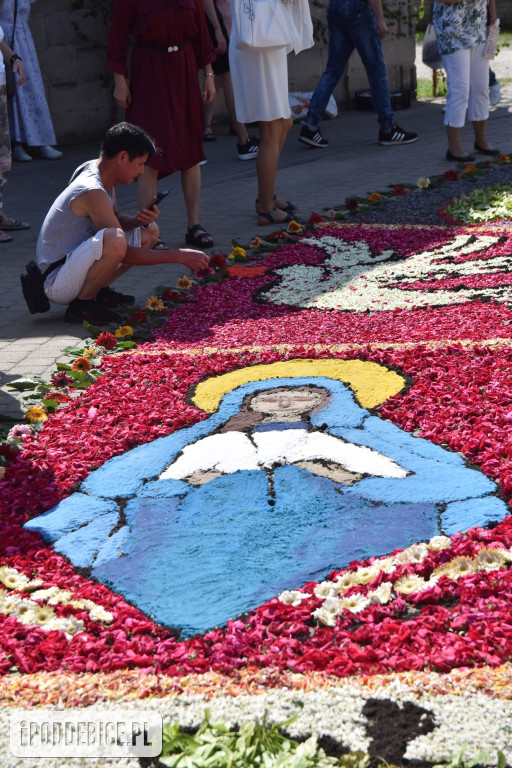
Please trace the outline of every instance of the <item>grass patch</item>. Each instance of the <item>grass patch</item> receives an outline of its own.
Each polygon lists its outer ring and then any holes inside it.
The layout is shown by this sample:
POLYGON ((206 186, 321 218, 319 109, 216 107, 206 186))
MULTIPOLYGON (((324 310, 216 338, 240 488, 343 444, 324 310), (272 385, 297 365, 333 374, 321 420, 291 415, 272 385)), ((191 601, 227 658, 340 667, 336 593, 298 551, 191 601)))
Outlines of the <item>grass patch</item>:
MULTIPOLYGON (((417 100, 433 98, 433 83, 432 78, 419 78, 417 81, 417 100)), ((446 85, 446 81, 445 76, 439 76, 445 73, 441 70, 438 72, 436 96, 445 96, 447 92, 446 85)), ((500 86, 504 87, 512 83, 512 77, 499 77, 500 86)))

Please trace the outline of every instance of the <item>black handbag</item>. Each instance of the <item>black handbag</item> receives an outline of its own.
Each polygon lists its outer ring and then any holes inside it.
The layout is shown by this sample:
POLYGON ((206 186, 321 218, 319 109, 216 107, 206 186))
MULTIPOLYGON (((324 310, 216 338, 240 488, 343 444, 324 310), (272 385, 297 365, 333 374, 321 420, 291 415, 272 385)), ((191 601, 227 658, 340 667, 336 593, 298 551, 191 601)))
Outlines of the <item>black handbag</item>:
POLYGON ((50 303, 44 291, 44 283, 48 275, 53 271, 62 265, 65 261, 66 256, 54 263, 42 274, 36 262, 33 259, 26 267, 26 274, 20 275, 22 290, 25 301, 31 314, 48 312, 50 309, 50 303))
MULTIPOLYGON (((15 80, 15 76, 11 62, 5 62, 6 96, 10 99, 14 98, 16 84, 15 80)), ((14 1, 14 13, 13 26, 10 44, 11 49, 13 50, 15 30, 17 15, 17 0, 14 1)))

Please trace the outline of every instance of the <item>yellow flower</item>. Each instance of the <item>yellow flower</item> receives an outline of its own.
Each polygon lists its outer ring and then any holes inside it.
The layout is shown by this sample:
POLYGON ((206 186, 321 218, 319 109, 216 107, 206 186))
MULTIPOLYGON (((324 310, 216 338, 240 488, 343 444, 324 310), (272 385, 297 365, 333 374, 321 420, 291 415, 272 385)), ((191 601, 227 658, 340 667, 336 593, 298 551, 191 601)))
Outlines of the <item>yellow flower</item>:
POLYGON ((428 587, 428 582, 420 576, 413 574, 409 574, 398 579, 393 585, 396 592, 399 592, 403 594, 408 594, 424 590, 428 587))
POLYGON ((303 231, 303 226, 298 222, 294 219, 288 224, 286 231, 291 234, 297 234, 303 231))
POLYGON ((438 535, 431 538, 427 545, 428 549, 432 551, 440 551, 444 549, 450 548, 452 546, 452 542, 450 538, 445 536, 438 535))
POLYGON ((500 156, 500 161, 505 164, 509 164, 511 162, 510 157, 508 154, 505 154, 500 156))
POLYGON ((505 556, 500 548, 492 548, 490 547, 481 549, 477 554, 475 560, 478 568, 488 571, 496 570, 502 567, 505 562, 505 556))
POLYGON ((55 618, 55 613, 51 607, 45 606, 35 605, 33 609, 34 620, 36 624, 42 626, 55 618))
POLYGON ((228 256, 229 259, 233 259, 237 256, 240 256, 245 257, 246 253, 244 249, 239 246, 235 246, 231 252, 228 256))
POLYGON ((338 594, 343 594, 347 590, 353 586, 360 583, 359 582, 356 575, 354 572, 346 572, 337 578, 334 585, 338 594))
POLYGON ((88 359, 84 357, 77 357, 71 366, 71 369, 77 371, 82 371, 84 372, 89 371, 92 366, 88 359))
POLYGON ((160 311, 164 309, 164 304, 162 300, 156 296, 152 296, 147 300, 146 305, 146 310, 160 311))
POLYGON ((192 282, 187 276, 183 275, 183 276, 179 278, 176 284, 176 287, 180 289, 188 289, 192 286, 192 282))
POLYGON ((85 348, 83 351, 83 357, 87 359, 93 358, 98 356, 99 352, 98 347, 94 346, 90 346, 92 347, 85 348))
POLYGON ((429 177, 420 177, 417 181, 417 187, 421 189, 425 189, 429 187, 431 182, 429 177))
POLYGON ((26 419, 30 422, 40 422, 46 420, 48 416, 45 410, 42 406, 32 406, 26 411, 25 415, 26 419))
POLYGON ((125 338, 133 335, 133 329, 131 326, 127 325, 126 326, 122 326, 116 329, 113 335, 117 338, 125 338))
POLYGON ((380 195, 378 192, 374 192, 368 197, 369 202, 376 202, 380 199, 380 195))
POLYGON ((253 248, 258 248, 262 245, 262 240, 259 236, 255 236, 251 241, 250 243, 250 247, 253 248))
POLYGON ((9 589, 18 590, 22 590, 29 582, 28 578, 24 573, 19 573, 16 569, 6 566, 2 566, 0 569, 0 582, 9 589))
POLYGON ((353 613, 358 613, 363 610, 369 605, 370 605, 370 601, 364 596, 360 594, 354 594, 349 597, 343 598, 339 601, 341 608, 347 609, 353 613))
POLYGON ((432 574, 432 579, 437 579, 444 575, 448 578, 455 581, 461 577, 475 572, 476 568, 475 564, 471 558, 467 557, 457 557, 447 563, 435 569, 432 574))

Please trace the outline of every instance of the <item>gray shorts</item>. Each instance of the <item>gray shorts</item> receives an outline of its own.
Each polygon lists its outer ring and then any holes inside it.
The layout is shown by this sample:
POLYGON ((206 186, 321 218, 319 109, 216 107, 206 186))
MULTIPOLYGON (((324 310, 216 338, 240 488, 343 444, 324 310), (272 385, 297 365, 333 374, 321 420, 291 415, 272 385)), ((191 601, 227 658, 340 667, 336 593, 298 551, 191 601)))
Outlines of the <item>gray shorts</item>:
MULTIPOLYGON (((45 293, 50 300, 58 304, 68 304, 79 295, 88 273, 93 264, 101 258, 103 249, 103 236, 105 228, 87 240, 83 242, 67 255, 65 263, 47 277, 44 286, 45 293)), ((140 248, 140 227, 125 233, 128 244, 140 248)))

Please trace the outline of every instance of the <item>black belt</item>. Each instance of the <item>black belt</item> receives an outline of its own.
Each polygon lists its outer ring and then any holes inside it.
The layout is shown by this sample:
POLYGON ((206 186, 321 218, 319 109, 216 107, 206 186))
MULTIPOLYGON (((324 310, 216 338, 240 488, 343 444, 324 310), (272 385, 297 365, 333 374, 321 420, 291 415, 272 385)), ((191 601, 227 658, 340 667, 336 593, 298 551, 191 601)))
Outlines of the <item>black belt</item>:
POLYGON ((140 47, 144 47, 171 53, 177 52, 183 48, 192 41, 189 37, 188 39, 183 40, 180 44, 167 46, 154 43, 148 41, 144 41, 138 40, 136 45, 140 47))
POLYGON ((45 271, 42 275, 43 281, 46 280, 46 279, 51 272, 63 265, 66 260, 66 256, 50 265, 45 271))

